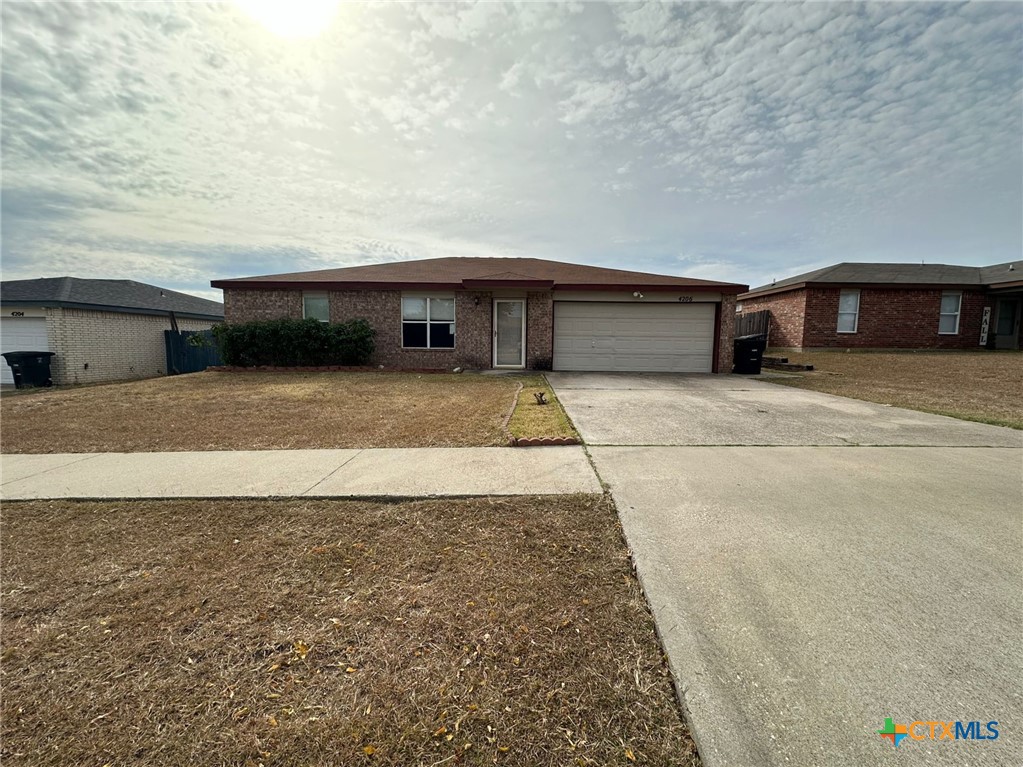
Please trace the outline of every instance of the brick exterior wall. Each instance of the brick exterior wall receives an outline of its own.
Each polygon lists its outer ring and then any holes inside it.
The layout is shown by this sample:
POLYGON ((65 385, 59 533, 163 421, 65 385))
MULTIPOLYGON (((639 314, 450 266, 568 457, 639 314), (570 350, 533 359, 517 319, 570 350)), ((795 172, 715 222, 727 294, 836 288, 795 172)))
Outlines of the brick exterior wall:
POLYGON ((743 312, 768 309, 771 313, 770 347, 784 349, 869 348, 950 349, 978 347, 983 308, 992 305, 992 300, 981 290, 963 290, 958 334, 938 335, 938 327, 942 289, 861 288, 857 333, 837 333, 837 322, 840 287, 810 287, 743 301, 743 312))
POLYGON ((717 373, 722 374, 731 374, 734 355, 734 347, 733 343, 734 337, 736 313, 735 307, 736 303, 736 295, 723 295, 720 308, 720 324, 718 340, 718 346, 717 373))
POLYGON ((952 335, 938 335, 941 289, 896 289, 864 288, 860 289, 860 305, 857 332, 852 334, 837 333, 837 317, 840 288, 808 288, 803 348, 883 348, 950 349, 978 347, 983 308, 990 302, 983 291, 963 290, 958 334, 952 335))
POLYGON ((806 303, 806 289, 800 289, 742 301, 742 311, 750 313, 763 310, 770 310, 770 323, 769 346, 779 348, 799 348, 803 346, 804 323, 806 303))
POLYGON ((455 348, 451 350, 415 349, 401 349, 401 291, 395 290, 381 291, 349 290, 329 292, 330 320, 334 323, 365 318, 376 331, 373 364, 394 368, 424 368, 451 369, 458 367, 477 369, 491 367, 491 294, 487 292, 459 291, 455 293, 455 313, 456 329, 455 348))
POLYGON ((244 290, 224 289, 224 298, 225 321, 229 323, 240 323, 252 321, 278 319, 284 318, 301 319, 303 315, 302 290, 244 290))
POLYGON ((528 293, 526 307, 527 318, 526 339, 526 368, 537 370, 551 370, 553 360, 553 297, 550 291, 528 293))
MULTIPOLYGON (((493 294, 486 291, 456 291, 456 337, 454 350, 401 349, 401 290, 342 290, 329 292, 329 317, 333 323, 365 318, 376 331, 376 351, 371 363, 392 368, 487 369, 492 368, 493 294)), ((224 289, 225 321, 236 323, 285 317, 302 318, 302 291, 241 289, 224 289)), ((528 369, 550 369, 552 362, 553 336, 553 297, 550 291, 528 292, 526 299, 527 322, 526 363, 528 369)), ((721 323, 718 356, 719 372, 730 373, 732 364, 735 311, 735 296, 724 296, 721 307, 721 323)))
MULTIPOLYGON (((151 377, 166 375, 166 349, 163 331, 171 328, 169 318, 165 316, 122 313, 51 307, 46 310, 49 349, 57 354, 51 361, 51 375, 56 385, 69 385, 151 377)), ((177 319, 180 330, 206 330, 216 324, 210 321, 177 319)))

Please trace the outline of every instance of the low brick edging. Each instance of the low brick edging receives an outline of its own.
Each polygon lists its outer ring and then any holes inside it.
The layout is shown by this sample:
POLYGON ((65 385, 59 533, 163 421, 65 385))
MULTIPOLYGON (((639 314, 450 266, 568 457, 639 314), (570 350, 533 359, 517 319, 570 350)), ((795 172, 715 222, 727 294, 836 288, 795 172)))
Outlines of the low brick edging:
POLYGON ((518 404, 519 397, 524 387, 521 381, 519 381, 514 395, 512 405, 505 417, 502 424, 502 431, 510 446, 515 446, 517 442, 516 438, 512 435, 509 429, 510 420, 513 416, 518 404))
POLYGON ((275 366, 222 366, 209 366, 206 371, 235 373, 256 372, 274 372, 278 373, 297 372, 364 372, 387 373, 430 373, 435 374, 452 373, 452 371, 445 368, 383 368, 375 366, 299 366, 295 367, 275 366))
POLYGON ((516 447, 546 446, 557 445, 577 445, 582 444, 579 439, 572 437, 532 437, 528 438, 513 438, 511 444, 516 447))

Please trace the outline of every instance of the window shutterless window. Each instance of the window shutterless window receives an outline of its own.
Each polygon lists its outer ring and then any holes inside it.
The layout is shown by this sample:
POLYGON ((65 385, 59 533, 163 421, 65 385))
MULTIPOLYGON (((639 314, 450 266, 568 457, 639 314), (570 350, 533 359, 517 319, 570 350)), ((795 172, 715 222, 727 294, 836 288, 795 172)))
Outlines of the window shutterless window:
POLYGON ((959 322, 961 306, 962 293, 957 291, 943 291, 941 298, 938 334, 957 334, 959 331, 959 322))
POLYGON ((329 322, 329 301, 326 293, 317 293, 305 292, 303 295, 303 317, 307 319, 314 319, 324 322, 329 322))
POLYGON ((840 296, 838 312, 837 333, 857 333, 858 321, 860 291, 857 289, 841 290, 840 296))
POLYGON ((446 349, 455 348, 455 302, 453 297, 402 296, 402 348, 446 349))

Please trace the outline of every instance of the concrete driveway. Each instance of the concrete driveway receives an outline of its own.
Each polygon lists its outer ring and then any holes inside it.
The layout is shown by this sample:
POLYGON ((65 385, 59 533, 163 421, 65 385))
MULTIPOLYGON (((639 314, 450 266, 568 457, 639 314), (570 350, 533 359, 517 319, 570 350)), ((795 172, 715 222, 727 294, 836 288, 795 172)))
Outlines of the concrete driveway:
POLYGON ((551 383, 586 441, 599 475, 610 487, 706 765, 1018 765, 1023 763, 1023 438, 1021 432, 807 392, 740 377, 550 374, 551 383), (897 748, 878 734, 888 718, 907 727, 916 722, 983 722, 997 721, 997 740, 941 739, 942 728, 918 724, 897 748))

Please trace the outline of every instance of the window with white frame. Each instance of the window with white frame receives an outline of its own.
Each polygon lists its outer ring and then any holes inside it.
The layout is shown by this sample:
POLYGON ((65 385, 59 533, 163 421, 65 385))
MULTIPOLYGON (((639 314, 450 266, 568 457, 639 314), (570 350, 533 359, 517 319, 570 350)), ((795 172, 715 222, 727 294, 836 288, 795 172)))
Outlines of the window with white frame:
POLYGON ((860 296, 860 291, 856 289, 841 290, 838 311, 837 333, 856 333, 858 326, 858 320, 860 296))
POLYGON ((402 296, 402 348, 445 349, 455 348, 455 302, 453 297, 433 296, 402 296))
POLYGON ((961 306, 962 293, 958 291, 943 291, 941 298, 938 334, 947 334, 951 335, 958 334, 959 330, 959 322, 961 306))
POLYGON ((303 317, 307 319, 315 319, 322 322, 329 322, 329 302, 327 293, 303 292, 303 317))

